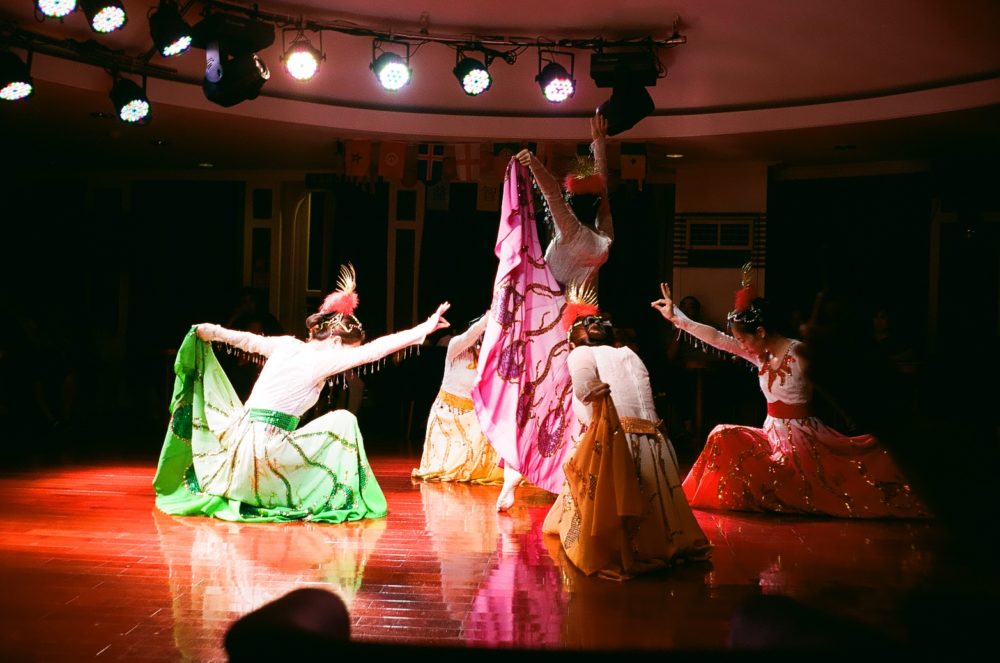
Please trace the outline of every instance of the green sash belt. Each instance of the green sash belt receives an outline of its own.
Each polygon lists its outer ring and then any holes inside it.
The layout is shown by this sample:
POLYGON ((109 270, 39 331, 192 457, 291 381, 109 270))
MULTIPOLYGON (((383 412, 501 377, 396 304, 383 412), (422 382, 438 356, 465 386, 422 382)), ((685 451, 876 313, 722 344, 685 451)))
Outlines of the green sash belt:
POLYGON ((282 412, 267 409, 257 408, 251 408, 249 412, 249 416, 252 421, 264 422, 289 432, 295 431, 301 418, 282 412))

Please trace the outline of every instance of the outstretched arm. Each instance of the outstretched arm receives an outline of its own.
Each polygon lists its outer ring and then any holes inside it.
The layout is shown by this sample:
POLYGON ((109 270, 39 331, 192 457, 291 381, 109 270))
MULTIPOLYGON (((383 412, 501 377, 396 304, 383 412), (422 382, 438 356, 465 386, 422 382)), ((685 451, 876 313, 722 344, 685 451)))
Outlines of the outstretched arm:
POLYGON ((529 167, 535 180, 551 211, 556 238, 568 241, 580 230, 581 225, 564 200, 559 183, 545 167, 530 151, 525 149, 520 151, 515 157, 521 164, 529 167))
POLYGON ((605 185, 599 206, 596 219, 596 230, 613 240, 614 234, 608 193, 607 189, 608 171, 606 151, 607 120, 599 111, 591 120, 591 130, 592 138, 591 151, 595 160, 596 171, 604 178, 605 185))
POLYGON ((197 336, 203 340, 210 342, 219 341, 248 352, 262 355, 268 358, 280 341, 281 337, 263 336, 243 331, 232 330, 213 323, 201 323, 195 326, 197 336))
POLYGON ((740 357, 750 362, 756 366, 760 366, 760 360, 756 355, 746 349, 734 338, 721 332, 713 327, 691 320, 674 305, 671 297, 669 285, 662 283, 661 288, 662 298, 652 302, 651 306, 659 311, 664 318, 671 322, 679 329, 693 336, 717 349, 740 357))
POLYGON ((486 328, 489 316, 487 312, 464 332, 452 338, 449 342, 446 355, 447 361, 452 361, 474 345, 483 334, 486 328))
POLYGON ((450 325, 442 316, 451 304, 444 303, 424 322, 408 330, 384 336, 359 346, 348 346, 332 347, 316 365, 317 378, 321 378, 339 373, 361 365, 373 362, 411 345, 422 344, 428 334, 450 325))

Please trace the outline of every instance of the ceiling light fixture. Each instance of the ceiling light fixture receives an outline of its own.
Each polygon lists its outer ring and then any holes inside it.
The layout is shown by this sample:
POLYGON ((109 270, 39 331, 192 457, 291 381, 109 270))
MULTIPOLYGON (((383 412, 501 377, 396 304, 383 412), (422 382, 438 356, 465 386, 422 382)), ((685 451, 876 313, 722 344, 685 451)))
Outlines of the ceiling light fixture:
POLYGON ((43 16, 51 18, 62 18, 73 12, 76 8, 77 4, 76 0, 37 0, 36 5, 37 9, 43 16))
POLYGON ((464 56, 463 51, 459 50, 456 57, 457 63, 453 71, 463 90, 468 96, 477 96, 489 90, 492 84, 492 78, 488 70, 488 65, 473 58, 464 56))
POLYGON ((396 91, 409 84, 412 77, 412 71, 409 65, 410 59, 410 43, 396 40, 381 40, 375 39, 373 43, 373 59, 370 67, 385 90, 396 91), (394 52, 384 51, 383 44, 392 44, 403 47, 405 51, 405 58, 394 52))
POLYGON ((116 114, 119 120, 127 124, 145 125, 151 120, 150 105, 145 90, 147 77, 143 77, 143 83, 142 87, 133 81, 125 78, 116 77, 110 96, 115 108, 116 114))
POLYGON ((282 60, 288 73, 297 80, 304 81, 312 79, 318 70, 320 62, 325 59, 322 49, 322 32, 320 32, 320 48, 316 49, 305 35, 302 29, 298 29, 296 37, 292 41, 288 48, 284 48, 284 38, 285 32, 282 33, 283 49, 283 55, 282 60))
POLYGON ((12 51, 0 52, 0 100, 13 101, 24 99, 33 93, 33 85, 30 75, 31 51, 28 51, 27 64, 23 61, 12 51))
POLYGON ((538 53, 539 61, 539 72, 535 79, 538 83, 545 99, 552 103, 560 103, 570 98, 575 94, 576 82, 573 76, 575 64, 575 55, 569 52, 546 49, 539 49, 538 53), (568 58, 570 66, 569 70, 556 61, 556 56, 568 58))
POLYGON ((150 33, 158 52, 165 57, 171 57, 183 53, 189 49, 193 40, 192 28, 183 20, 175 0, 161 0, 158 8, 149 15, 150 33))
POLYGON ((127 15, 120 0, 80 0, 79 3, 87 17, 88 22, 93 30, 100 33, 110 33, 123 27, 127 20, 127 15))

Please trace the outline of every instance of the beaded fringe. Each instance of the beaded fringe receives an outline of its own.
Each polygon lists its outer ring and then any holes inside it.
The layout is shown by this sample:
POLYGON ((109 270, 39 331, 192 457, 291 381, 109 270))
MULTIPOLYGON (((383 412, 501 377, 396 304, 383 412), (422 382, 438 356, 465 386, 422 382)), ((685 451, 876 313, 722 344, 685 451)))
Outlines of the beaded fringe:
POLYGON ((677 338, 680 338, 682 334, 686 339, 686 341, 699 350, 719 359, 745 363, 752 372, 756 373, 758 369, 749 361, 742 357, 726 352, 720 350, 687 332, 687 331, 677 328, 677 338))
POLYGON ((537 195, 534 196, 536 200, 540 199, 544 212, 544 220, 547 232, 550 239, 554 234, 554 219, 546 197, 542 194, 541 190, 536 181, 532 177, 532 189, 537 195))
MULTIPOLYGON (((371 375, 382 369, 390 358, 395 361, 401 361, 415 354, 420 356, 420 345, 411 345, 390 355, 369 363, 361 365, 329 377, 326 382, 331 392, 336 386, 346 390, 349 386, 348 382, 354 378, 366 375, 371 375)), ((266 357, 257 353, 252 353, 220 341, 216 341, 212 344, 220 351, 224 346, 226 354, 245 361, 251 362, 260 367, 265 363, 266 357)))

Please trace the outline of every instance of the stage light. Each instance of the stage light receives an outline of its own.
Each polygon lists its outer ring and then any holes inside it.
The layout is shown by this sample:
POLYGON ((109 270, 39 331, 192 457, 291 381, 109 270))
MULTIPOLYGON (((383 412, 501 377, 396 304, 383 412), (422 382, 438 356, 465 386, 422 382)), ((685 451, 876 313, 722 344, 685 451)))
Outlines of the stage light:
POLYGON ((655 106, 646 86, 655 86, 658 79, 666 75, 666 71, 661 64, 652 46, 648 44, 642 48, 612 52, 596 52, 591 56, 590 73, 597 87, 613 87, 612 96, 598 107, 598 111, 606 117, 608 122, 607 135, 613 136, 629 129, 654 111, 655 106))
MULTIPOLYGON (((485 64, 473 58, 465 57, 459 60, 453 71, 463 90, 468 96, 475 96, 483 93, 490 89, 492 82, 492 78, 485 64)), ((461 51, 458 56, 461 57, 461 51)))
POLYGON ((373 44, 373 60, 370 66, 384 89, 392 91, 399 90, 410 82, 412 74, 409 64, 410 56, 410 46, 407 42, 384 41, 375 40, 373 44), (405 58, 395 53, 386 51, 376 56, 377 51, 380 51, 383 43, 392 43, 405 48, 405 58))
POLYGON ((145 91, 145 77, 143 87, 131 80, 118 77, 113 86, 110 95, 115 107, 116 114, 120 121, 129 124, 146 124, 151 120, 150 107, 145 91))
POLYGON ((575 57, 572 53, 539 49, 539 72, 535 79, 538 83, 541 90, 547 101, 554 103, 560 103, 574 95, 576 83, 572 73, 574 67, 575 57), (570 71, 553 59, 557 55, 568 57, 570 62, 570 71), (543 68, 542 62, 547 62, 543 68))
MULTIPOLYGON (((317 72, 320 61, 324 60, 325 56, 320 49, 315 48, 300 29, 297 35, 285 51, 282 58, 287 72, 295 79, 303 81, 310 80, 317 72)), ((322 32, 319 37, 322 43, 322 32)))
POLYGON ((16 101, 30 96, 34 90, 30 75, 30 69, 31 53, 28 54, 28 64, 26 64, 12 51, 0 52, 0 100, 9 101, 16 101))
POLYGON ((76 0, 37 0, 36 5, 39 12, 46 17, 55 18, 61 18, 73 12, 76 8, 77 3, 76 0))
POLYGON ((214 103, 226 107, 257 98, 263 86, 270 77, 270 70, 256 52, 266 48, 274 42, 274 25, 248 17, 232 14, 216 13, 208 16, 194 27, 194 47, 206 49, 206 65, 203 89, 206 98, 214 103))
POLYGON ((607 118, 607 136, 613 136, 629 129, 653 112, 655 105, 650 95, 644 86, 634 83, 627 83, 615 87, 610 98, 598 107, 598 111, 607 118))
POLYGON ((182 18, 175 0, 160 0, 159 6, 149 17, 150 33, 157 51, 165 57, 176 56, 188 50, 192 44, 193 36, 192 29, 182 18))
POLYGON ((80 4, 93 30, 102 33, 109 33, 119 29, 127 22, 127 16, 120 0, 80 0, 80 4))
POLYGON ((255 99, 266 81, 270 79, 270 72, 263 60, 255 53, 244 53, 224 60, 216 42, 206 47, 207 68, 203 84, 203 90, 207 99, 221 106, 229 107, 247 100, 255 99))

